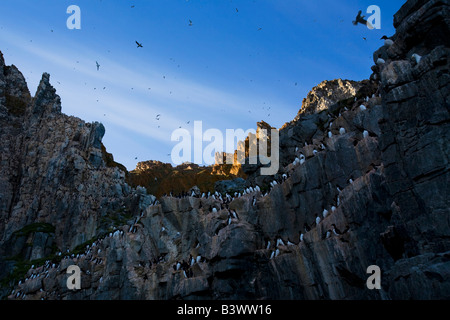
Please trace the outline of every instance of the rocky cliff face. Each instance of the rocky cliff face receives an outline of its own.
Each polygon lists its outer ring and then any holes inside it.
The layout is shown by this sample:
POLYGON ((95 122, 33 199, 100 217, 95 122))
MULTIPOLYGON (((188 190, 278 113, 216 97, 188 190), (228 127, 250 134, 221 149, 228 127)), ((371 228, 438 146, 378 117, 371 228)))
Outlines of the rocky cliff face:
POLYGON ((127 179, 132 187, 142 186, 146 188, 148 192, 158 197, 165 195, 181 196, 187 194, 192 195, 192 192, 187 193, 193 186, 197 186, 202 192, 214 192, 215 183, 222 180, 233 179, 238 177, 243 178, 245 176, 240 165, 226 164, 226 163, 209 166, 201 166, 191 163, 182 164, 174 167, 170 164, 157 161, 144 161, 137 164, 136 169, 130 172, 127 179))
POLYGON ((397 31, 393 46, 380 48, 374 55, 374 62, 380 57, 386 62, 374 66, 370 80, 356 82, 337 80, 322 83, 308 95, 297 117, 280 130, 280 171, 275 177, 259 176, 257 169, 242 167, 248 175, 247 180, 231 183, 243 187, 242 193, 214 194, 209 196, 161 197, 157 201, 142 188, 133 189, 126 184, 124 174, 116 165, 109 168, 100 144, 105 129, 98 123, 90 124, 61 114, 59 100, 45 73, 34 98, 30 97, 22 76, 15 67, 6 67, 0 58, 0 119, 1 123, 0 230, 0 271, 4 295, 11 299, 444 299, 450 299, 450 204, 449 139, 450 125, 449 26, 448 1, 409 0, 393 18, 397 31), (73 263, 81 268, 81 290, 69 291, 66 286, 66 268, 73 263), (381 268, 381 291, 366 288, 367 269, 372 264, 381 268))

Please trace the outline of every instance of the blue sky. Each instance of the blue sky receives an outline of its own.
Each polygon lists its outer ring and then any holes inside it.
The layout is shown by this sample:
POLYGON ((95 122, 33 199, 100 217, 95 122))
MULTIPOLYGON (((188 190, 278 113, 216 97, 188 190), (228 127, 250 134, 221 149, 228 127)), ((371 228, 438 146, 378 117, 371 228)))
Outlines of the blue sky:
POLYGON ((295 117, 306 94, 321 81, 339 78, 355 80, 367 79, 371 73, 372 53, 383 44, 379 37, 394 35, 393 15, 405 1, 260 0, 115 0, 16 0, 1 1, 0 22, 0 47, 7 64, 15 64, 26 77, 30 92, 34 93, 43 72, 50 73, 52 83, 62 100, 62 111, 89 122, 98 121, 104 124, 106 132, 103 142, 116 159, 132 171, 138 161, 150 160, 171 161, 170 152, 177 143, 170 140, 172 132, 180 126, 192 132, 194 121, 202 121, 203 129, 216 128, 225 133, 226 129, 255 129, 257 121, 263 120, 278 128, 295 117), (363 25, 353 26, 352 21, 359 10, 365 11, 369 5, 378 5, 381 10, 381 30, 370 30, 363 25), (81 10, 81 30, 69 30, 65 24, 69 16, 66 12, 69 5, 78 5, 81 10), (141 42, 144 48, 137 48, 135 41, 141 42), (96 70, 96 60, 101 66, 96 70))

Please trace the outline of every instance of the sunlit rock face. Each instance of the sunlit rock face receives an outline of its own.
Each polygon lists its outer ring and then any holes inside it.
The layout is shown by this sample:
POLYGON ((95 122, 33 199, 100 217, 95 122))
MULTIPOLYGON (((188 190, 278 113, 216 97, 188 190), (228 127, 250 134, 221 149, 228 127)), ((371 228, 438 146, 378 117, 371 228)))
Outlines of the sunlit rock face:
MULTIPOLYGON (((280 129, 280 171, 274 176, 261 176, 255 167, 242 166, 246 178, 219 182, 210 193, 187 182, 184 195, 153 197, 144 187, 128 187, 125 172, 111 160, 101 143, 105 128, 99 123, 88 124, 79 119, 62 114, 60 100, 45 73, 34 97, 30 96, 24 78, 14 66, 6 67, 0 54, 0 200, 0 276, 2 280, 2 295, 12 299, 450 299, 450 198, 449 145, 450 133, 449 21, 446 1, 407 1, 394 18, 396 32, 393 46, 380 48, 374 55, 374 63, 380 55, 386 63, 373 66, 370 80, 357 82, 338 79, 321 83, 308 94, 297 117, 280 129), (74 264, 81 268, 81 290, 69 291, 66 285, 67 267, 74 264), (381 290, 369 290, 366 285, 367 267, 377 265, 381 270, 381 290)), ((136 169, 142 171, 167 168, 162 163, 144 162, 136 169)), ((186 164, 178 170, 196 171, 195 165, 186 164)))

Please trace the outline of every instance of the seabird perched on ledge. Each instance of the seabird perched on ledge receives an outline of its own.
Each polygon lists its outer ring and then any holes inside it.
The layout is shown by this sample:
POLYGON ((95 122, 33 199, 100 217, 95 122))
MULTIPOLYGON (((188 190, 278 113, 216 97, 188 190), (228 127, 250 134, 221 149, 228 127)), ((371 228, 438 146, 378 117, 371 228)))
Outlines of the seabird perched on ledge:
POLYGON ((379 56, 376 62, 377 65, 381 65, 386 63, 386 61, 379 56))
POLYGON ((321 219, 317 214, 316 216, 316 220, 315 218, 316 225, 318 225, 320 223, 321 219))
POLYGON ((369 132, 366 130, 364 130, 363 133, 363 137, 366 138, 369 136, 369 132))
POLYGON ((421 60, 421 56, 415 53, 412 55, 412 58, 417 62, 415 63, 419 64, 421 60))
POLYGON ((335 235, 340 235, 342 234, 340 230, 337 228, 335 224, 332 224, 332 230, 335 235))
POLYGON ((384 36, 379 39, 382 40, 384 39, 385 41, 384 40, 384 45, 388 47, 394 44, 393 40, 392 40, 385 35, 382 35, 384 36))

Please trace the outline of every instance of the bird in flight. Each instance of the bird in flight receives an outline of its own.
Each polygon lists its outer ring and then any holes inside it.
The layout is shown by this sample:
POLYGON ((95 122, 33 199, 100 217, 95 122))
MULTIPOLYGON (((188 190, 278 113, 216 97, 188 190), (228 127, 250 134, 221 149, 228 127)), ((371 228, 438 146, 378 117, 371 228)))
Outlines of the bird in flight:
POLYGON ((159 113, 156 117, 156 120, 159 120, 161 115, 159 113))
POLYGON ((189 18, 189 26, 192 26, 193 24, 191 20, 189 18))
POLYGON ((142 48, 143 47, 142 44, 137 41, 135 41, 137 45, 137 48, 141 47, 142 48))
POLYGON ((359 10, 358 14, 355 19, 356 20, 352 21, 353 25, 355 25, 355 26, 359 23, 366 25, 371 29, 373 29, 373 26, 366 20, 364 15, 361 15, 363 11, 359 10))
POLYGON ((100 66, 98 62, 96 60, 96 64, 97 70, 98 71, 100 66))

